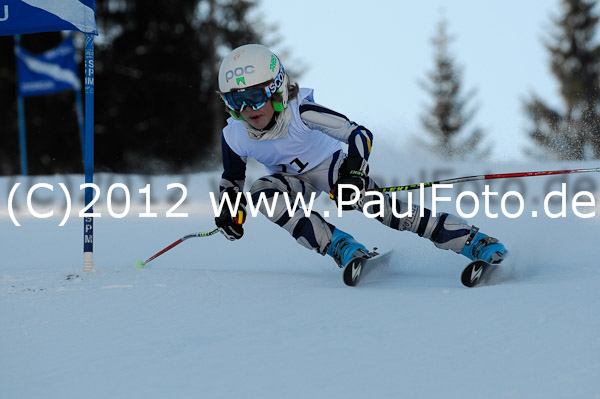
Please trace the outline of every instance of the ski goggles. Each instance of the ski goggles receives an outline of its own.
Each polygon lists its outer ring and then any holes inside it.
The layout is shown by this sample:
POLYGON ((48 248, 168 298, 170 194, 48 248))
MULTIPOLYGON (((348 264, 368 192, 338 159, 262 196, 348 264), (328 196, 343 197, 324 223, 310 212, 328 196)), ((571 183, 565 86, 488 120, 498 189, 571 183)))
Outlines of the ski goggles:
POLYGON ((240 112, 247 106, 251 107, 253 110, 257 110, 263 107, 272 95, 271 91, 269 90, 269 86, 261 88, 259 87, 247 89, 221 94, 222 99, 231 110, 240 112))
POLYGON ((251 107, 253 110, 257 110, 263 107, 271 96, 284 84, 285 72, 282 64, 280 63, 279 72, 272 82, 263 87, 255 87, 221 94, 221 96, 226 105, 233 111, 240 112, 247 106, 251 107))

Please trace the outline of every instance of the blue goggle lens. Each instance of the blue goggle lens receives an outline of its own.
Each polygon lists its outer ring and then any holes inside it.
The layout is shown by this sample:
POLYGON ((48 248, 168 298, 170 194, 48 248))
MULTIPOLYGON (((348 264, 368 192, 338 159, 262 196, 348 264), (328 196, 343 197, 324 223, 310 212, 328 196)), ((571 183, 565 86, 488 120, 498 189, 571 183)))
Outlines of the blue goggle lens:
POLYGON ((245 106, 249 106, 254 110, 258 110, 264 106, 270 97, 264 88, 254 88, 243 90, 223 94, 222 97, 228 107, 235 111, 241 112, 245 106))

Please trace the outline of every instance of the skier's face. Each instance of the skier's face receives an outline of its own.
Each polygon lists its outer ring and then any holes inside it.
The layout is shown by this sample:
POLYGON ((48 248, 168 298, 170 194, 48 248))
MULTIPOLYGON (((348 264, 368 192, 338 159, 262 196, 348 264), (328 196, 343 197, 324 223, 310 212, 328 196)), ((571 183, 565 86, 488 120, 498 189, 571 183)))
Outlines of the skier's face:
POLYGON ((241 112, 241 114, 246 121, 254 128, 260 130, 265 128, 269 124, 273 117, 275 112, 271 100, 269 99, 264 106, 257 110, 253 110, 252 107, 245 107, 241 112))

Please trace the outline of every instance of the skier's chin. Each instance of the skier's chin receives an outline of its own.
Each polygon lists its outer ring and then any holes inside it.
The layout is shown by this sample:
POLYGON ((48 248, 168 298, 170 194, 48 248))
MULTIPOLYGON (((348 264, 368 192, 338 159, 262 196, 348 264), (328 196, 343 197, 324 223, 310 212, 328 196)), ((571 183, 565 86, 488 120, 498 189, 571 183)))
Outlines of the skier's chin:
POLYGON ((265 128, 267 125, 269 121, 267 119, 264 115, 255 115, 257 116, 250 117, 245 120, 253 127, 253 128, 261 130, 265 128))

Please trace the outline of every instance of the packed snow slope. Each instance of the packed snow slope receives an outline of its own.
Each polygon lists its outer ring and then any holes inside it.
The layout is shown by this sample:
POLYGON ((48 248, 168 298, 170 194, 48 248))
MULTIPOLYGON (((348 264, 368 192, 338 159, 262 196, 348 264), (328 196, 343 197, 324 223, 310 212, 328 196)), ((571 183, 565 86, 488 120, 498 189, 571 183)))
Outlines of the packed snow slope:
MULTIPOLYGON (((523 197, 523 214, 515 218, 486 216, 480 194, 480 210, 469 221, 505 243, 511 255, 500 267, 492 285, 469 289, 460 285, 460 274, 467 261, 461 256, 435 248, 431 242, 409 233, 394 231, 356 212, 337 217, 335 207, 323 195, 316 201, 314 210, 331 212, 329 220, 368 246, 394 250, 390 260, 353 289, 343 285, 341 272, 332 260, 302 248, 283 230, 261 216, 248 218, 243 239, 231 243, 221 235, 189 239, 139 270, 133 266, 187 233, 214 229, 209 193, 216 188, 219 172, 182 176, 143 176, 97 175, 101 196, 94 209, 102 215, 94 224, 95 267, 91 273, 83 273, 80 183, 83 176, 10 177, 0 179, 3 206, 0 210, 0 398, 462 398, 600 398, 600 264, 598 257, 600 175, 595 173, 498 181, 489 190, 499 193, 489 212, 501 212, 501 196, 508 191, 520 191, 523 197), (551 218, 544 213, 544 197, 565 185, 565 217, 551 218), (574 195, 589 191, 595 204, 576 209, 591 218, 577 217, 571 206, 574 195), (32 194, 31 206, 39 214, 55 210, 52 218, 33 217, 27 206, 27 190, 37 183, 51 184, 54 190, 42 187, 32 194), (172 182, 187 187, 186 200, 174 212, 188 212, 187 218, 164 216, 183 194, 180 188, 165 189, 172 182), (108 214, 107 197, 111 185, 121 182, 132 194, 128 213, 123 188, 113 187, 111 209, 121 219, 108 214), (66 202, 61 181, 74 198, 70 217, 61 228, 66 202), (158 214, 155 219, 138 216, 148 210, 141 189, 151 183, 150 211, 158 214), (6 205, 12 188, 20 181, 12 200, 16 227, 6 205)), ((373 154, 372 173, 385 186, 477 174, 599 166, 590 163, 498 164, 431 164, 373 154)), ((456 198, 461 191, 483 192, 483 182, 455 187, 439 194, 453 197, 451 202, 438 203, 438 211, 456 212, 456 198)), ((517 196, 504 198, 506 211, 515 214, 520 206, 517 196)), ((549 200, 549 211, 560 212, 563 198, 556 196, 549 200)), ((263 170, 251 165, 248 180, 260 177, 263 170)), ((464 213, 473 210, 474 202, 462 197, 464 213)), ((583 194, 578 201, 591 200, 583 194)), ((431 205, 429 193, 424 202, 431 205)))

